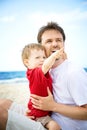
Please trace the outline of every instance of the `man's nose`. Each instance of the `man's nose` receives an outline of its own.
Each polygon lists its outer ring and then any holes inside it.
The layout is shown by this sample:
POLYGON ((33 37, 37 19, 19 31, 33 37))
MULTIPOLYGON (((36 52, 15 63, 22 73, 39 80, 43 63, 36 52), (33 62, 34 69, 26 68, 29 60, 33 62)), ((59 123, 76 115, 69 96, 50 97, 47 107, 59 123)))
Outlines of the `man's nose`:
POLYGON ((52 44, 55 48, 56 47, 58 46, 58 43, 55 41, 53 41, 52 44))

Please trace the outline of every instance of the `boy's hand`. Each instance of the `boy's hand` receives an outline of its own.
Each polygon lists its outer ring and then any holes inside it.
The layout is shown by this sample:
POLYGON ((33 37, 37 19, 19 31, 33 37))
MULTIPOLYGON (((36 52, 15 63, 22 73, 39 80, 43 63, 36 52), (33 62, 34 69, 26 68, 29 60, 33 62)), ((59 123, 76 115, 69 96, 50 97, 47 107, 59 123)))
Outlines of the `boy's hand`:
POLYGON ((59 59, 61 56, 62 58, 62 56, 64 52, 64 47, 60 48, 62 49, 56 51, 55 54, 56 52, 56 59, 59 59))
POLYGON ((30 119, 34 120, 36 118, 33 116, 29 116, 30 110, 27 108, 25 112, 25 116, 26 116, 30 119))

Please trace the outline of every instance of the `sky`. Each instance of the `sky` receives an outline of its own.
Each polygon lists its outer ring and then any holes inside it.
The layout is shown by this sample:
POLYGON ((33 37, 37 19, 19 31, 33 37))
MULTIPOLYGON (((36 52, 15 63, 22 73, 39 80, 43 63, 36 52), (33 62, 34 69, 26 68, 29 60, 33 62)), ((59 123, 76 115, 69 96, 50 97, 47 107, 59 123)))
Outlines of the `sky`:
POLYGON ((0 0, 0 71, 9 71, 24 70, 26 69, 23 64, 22 62, 21 55, 22 50, 25 45, 32 42, 37 42, 37 34, 40 27, 47 24, 47 23, 51 21, 56 22, 64 29, 66 35, 65 48, 66 52, 68 56, 68 59, 83 67, 87 67, 87 0, 0 0))

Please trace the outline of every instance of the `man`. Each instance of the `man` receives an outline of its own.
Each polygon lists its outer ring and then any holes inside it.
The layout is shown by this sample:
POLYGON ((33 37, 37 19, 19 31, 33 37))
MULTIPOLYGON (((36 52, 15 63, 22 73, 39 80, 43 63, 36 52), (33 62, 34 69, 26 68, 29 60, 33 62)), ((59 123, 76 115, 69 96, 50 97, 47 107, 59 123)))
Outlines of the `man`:
MULTIPOLYGON (((80 69, 72 64, 66 59, 67 60, 62 59, 58 59, 53 66, 53 67, 50 73, 53 79, 53 93, 55 101, 54 101, 52 96, 50 92, 49 91, 49 96, 45 98, 40 97, 35 95, 31 95, 33 104, 35 108, 45 110, 49 110, 55 113, 52 114, 53 119, 57 121, 64 130, 79 130, 77 129, 86 130, 87 128, 87 98, 86 94, 87 90, 87 73, 82 69, 80 69)), ((38 41, 48 50, 52 53, 58 49, 59 49, 64 46, 65 39, 65 35, 63 29, 55 23, 49 23, 48 25, 43 27, 39 30, 38 37, 38 41)))
MULTIPOLYGON (((87 76, 86 72, 82 69, 78 69, 78 67, 73 66, 66 58, 66 61, 63 54, 63 58, 61 58, 57 59, 50 73, 51 73, 53 80, 53 90, 54 99, 49 90, 48 91, 48 96, 46 97, 42 97, 35 95, 31 95, 31 98, 35 108, 41 109, 44 110, 49 110, 53 112, 52 114, 52 118, 58 122, 58 123, 62 128, 62 130, 87 130, 87 83, 87 76)), ((6 125, 7 123, 7 130, 35 130, 44 130, 44 129, 41 124, 40 124, 29 119, 21 114, 19 114, 16 112, 14 112, 14 106, 12 110, 13 103, 12 105, 12 101, 10 101, 4 100, 6 101, 2 101, 0 106, 0 124, 2 124, 2 128, 0 130, 5 130, 6 125), (7 113, 6 109, 10 109, 9 110, 7 113), (12 116, 12 120, 11 118, 10 116, 12 116), (3 121, 1 121, 2 118, 3 121), (8 117, 8 122, 7 120, 8 117), (20 122, 21 119, 21 124, 20 122)), ((42 43, 43 46, 45 46, 47 53, 48 56, 55 51, 62 48, 64 46, 65 38, 65 34, 63 30, 60 26, 55 23, 47 23, 49 24, 45 26, 40 29, 38 35, 38 42, 42 43)))

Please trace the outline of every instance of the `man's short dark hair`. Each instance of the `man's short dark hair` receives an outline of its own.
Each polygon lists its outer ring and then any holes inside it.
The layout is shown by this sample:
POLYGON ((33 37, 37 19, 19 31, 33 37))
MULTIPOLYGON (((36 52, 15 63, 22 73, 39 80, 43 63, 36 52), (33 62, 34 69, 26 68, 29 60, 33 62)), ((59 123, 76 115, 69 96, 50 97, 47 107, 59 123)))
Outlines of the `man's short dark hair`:
POLYGON ((44 32, 48 30, 53 30, 51 29, 59 31, 62 35, 63 36, 63 40, 64 42, 66 37, 64 31, 62 28, 63 27, 60 27, 57 23, 53 22, 50 22, 46 25, 41 27, 38 33, 37 38, 38 43, 41 43, 42 39, 41 39, 44 32))

